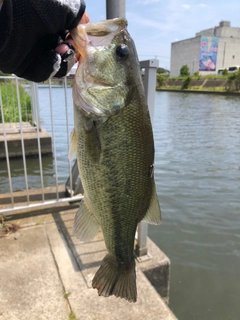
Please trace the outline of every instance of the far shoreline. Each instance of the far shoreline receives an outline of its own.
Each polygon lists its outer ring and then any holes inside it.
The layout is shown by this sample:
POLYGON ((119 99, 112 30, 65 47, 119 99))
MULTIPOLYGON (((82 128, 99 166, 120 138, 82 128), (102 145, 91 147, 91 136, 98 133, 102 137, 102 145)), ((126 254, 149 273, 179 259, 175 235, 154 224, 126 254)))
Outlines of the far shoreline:
POLYGON ((170 92, 191 93, 208 94, 223 95, 227 95, 240 96, 240 92, 230 91, 222 91, 204 90, 198 90, 184 89, 180 89, 162 88, 156 88, 156 91, 161 92, 170 92))

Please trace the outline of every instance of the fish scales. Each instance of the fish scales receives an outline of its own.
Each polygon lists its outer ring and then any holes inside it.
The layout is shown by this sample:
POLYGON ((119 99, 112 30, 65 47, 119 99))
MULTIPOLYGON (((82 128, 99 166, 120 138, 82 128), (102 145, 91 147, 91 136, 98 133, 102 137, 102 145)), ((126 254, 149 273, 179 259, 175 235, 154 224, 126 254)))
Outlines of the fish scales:
MULTIPOLYGON (((84 190, 84 199, 76 215, 74 225, 74 234, 82 240, 90 240, 97 232, 100 225, 108 252, 93 280, 93 287, 98 289, 99 295, 108 296, 113 295, 135 302, 137 298, 134 253, 134 242, 137 225, 149 212, 148 222, 160 223, 160 209, 158 204, 152 170, 154 159, 154 147, 151 123, 147 106, 134 44, 125 27, 126 22, 122 18, 122 25, 117 18, 111 22, 104 22, 109 28, 109 23, 119 26, 119 32, 113 27, 115 33, 107 47, 101 48, 102 52, 99 59, 99 47, 95 51, 87 46, 85 52, 80 45, 79 50, 85 57, 77 72, 73 91, 74 103, 74 114, 75 140, 77 144, 77 158, 80 175, 84 190), (117 60, 115 47, 117 42, 121 43, 125 53, 127 44, 130 54, 128 59, 117 60), (97 84, 97 88, 88 85, 92 80, 97 84), (99 74, 100 68, 105 74, 99 74), (93 108, 91 113, 91 103, 93 108)), ((81 40, 87 34, 86 30, 76 31, 86 33, 81 35, 81 40)), ((94 35, 97 35, 97 24, 94 24, 94 35)), ((77 38, 74 34, 73 38, 77 43, 77 38)), ((101 37, 103 32, 101 23, 101 37)))
MULTIPOLYGON (((133 102, 133 105, 131 104, 97 128, 97 134, 99 138, 101 147, 101 154, 99 162, 93 163, 92 159, 88 152, 89 144, 89 140, 84 131, 84 122, 86 120, 83 114, 76 117, 80 121, 76 125, 79 137, 78 160, 83 187, 97 219, 102 227, 108 251, 114 252, 116 246, 118 242, 118 236, 121 235, 121 227, 125 225, 124 234, 125 239, 129 240, 127 236, 130 232, 131 242, 133 241, 132 235, 135 234, 137 223, 142 220, 147 210, 151 193, 151 180, 149 177, 149 168, 153 161, 153 146, 147 143, 152 136, 151 127, 142 125, 145 123, 141 119, 141 114, 145 117, 138 103, 133 102), (131 227, 129 227, 129 221, 133 221, 131 227), (113 234, 117 239, 113 241, 113 234), (133 219, 129 219, 130 214, 133 219)), ((133 251, 131 246, 129 254, 133 257, 133 251)))

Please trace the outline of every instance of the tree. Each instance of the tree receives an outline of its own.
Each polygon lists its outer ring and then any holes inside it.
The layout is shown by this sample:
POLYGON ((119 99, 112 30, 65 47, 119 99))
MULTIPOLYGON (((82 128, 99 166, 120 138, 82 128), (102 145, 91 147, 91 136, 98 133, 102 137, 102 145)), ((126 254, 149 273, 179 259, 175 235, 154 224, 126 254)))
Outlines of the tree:
POLYGON ((189 76, 187 76, 183 83, 181 87, 182 90, 188 89, 190 85, 192 78, 189 76))
POLYGON ((188 65, 183 65, 180 70, 180 76, 190 76, 190 73, 188 65))
POLYGON ((157 73, 160 74, 170 73, 170 71, 161 67, 160 67, 158 68, 157 69, 157 73))
POLYGON ((228 76, 228 85, 229 89, 233 89, 234 85, 235 87, 235 88, 238 92, 240 89, 240 70, 236 71, 238 72, 230 73, 228 76))
POLYGON ((228 69, 226 67, 224 70, 223 68, 222 75, 228 75, 228 69))
POLYGON ((166 85, 166 79, 162 74, 158 74, 157 72, 157 79, 156 77, 157 83, 157 84, 160 88, 161 87, 166 85))

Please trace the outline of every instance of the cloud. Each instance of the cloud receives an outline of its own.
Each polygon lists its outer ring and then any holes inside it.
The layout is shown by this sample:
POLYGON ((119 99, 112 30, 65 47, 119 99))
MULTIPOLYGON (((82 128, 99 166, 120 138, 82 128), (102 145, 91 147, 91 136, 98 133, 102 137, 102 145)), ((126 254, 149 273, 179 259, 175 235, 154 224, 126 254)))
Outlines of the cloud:
POLYGON ((203 7, 203 8, 207 6, 206 5, 202 3, 198 4, 198 6, 203 7))
POLYGON ((160 2, 160 0, 137 0, 137 3, 145 5, 153 3, 160 2))
POLYGON ((189 9, 190 7, 191 6, 187 4, 183 4, 182 7, 186 9, 189 9))
POLYGON ((134 27, 134 26, 138 28, 150 27, 156 30, 165 31, 170 31, 175 29, 175 24, 171 21, 170 21, 167 23, 163 21, 160 22, 159 19, 149 19, 143 16, 136 13, 131 12, 127 12, 127 14, 126 15, 129 22, 129 26, 134 27))

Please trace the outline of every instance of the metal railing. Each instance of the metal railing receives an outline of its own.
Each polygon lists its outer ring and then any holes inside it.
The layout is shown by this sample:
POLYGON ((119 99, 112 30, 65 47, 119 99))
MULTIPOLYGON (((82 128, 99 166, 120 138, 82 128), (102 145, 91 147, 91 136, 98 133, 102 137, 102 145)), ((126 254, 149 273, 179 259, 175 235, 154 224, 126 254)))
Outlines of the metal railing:
POLYGON ((43 86, 35 83, 31 83, 13 76, 9 77, 0 76, 0 81, 0 189, 0 214, 8 215, 20 210, 28 209, 66 202, 81 200, 83 196, 82 195, 66 197, 61 196, 65 193, 59 190, 65 182, 67 177, 72 176, 71 163, 69 163, 67 155, 69 143, 69 138, 71 130, 68 117, 69 111, 72 107, 69 103, 67 97, 72 89, 67 87, 67 78, 63 80, 61 85, 57 86, 60 91, 63 98, 60 112, 64 113, 63 120, 61 124, 61 131, 65 132, 67 142, 64 152, 66 156, 64 160, 66 164, 59 183, 59 170, 58 159, 62 157, 57 154, 56 129, 55 117, 53 113, 53 85, 51 79, 44 87, 45 91, 40 94, 38 89, 43 86), (46 196, 46 189, 50 186, 45 180, 43 162, 46 163, 46 156, 48 160, 47 163, 51 168, 47 181, 51 180, 50 185, 55 193, 55 198, 50 200, 46 196), (31 191, 38 189, 38 201, 31 201, 33 192, 31 191), (49 111, 44 120, 41 120, 41 111, 44 109, 49 111), (41 100, 45 96, 44 106, 39 107, 39 94, 41 95, 41 100), (23 177, 16 185, 16 175, 23 177), (21 198, 25 196, 24 201, 15 201, 15 198, 21 198), (43 127, 42 121, 48 128, 48 133, 43 127), (34 162, 33 172, 30 173, 31 168, 34 162), (7 177, 4 173, 4 167, 7 172, 7 177), (19 190, 23 191, 19 197, 19 190), (48 140, 48 146, 46 146, 46 140, 48 140))
MULTIPOLYGON (((0 210, 0 214, 9 215, 20 210, 33 209, 65 202, 78 201, 83 198, 81 182, 79 178, 77 164, 70 163, 68 159, 68 153, 70 134, 73 127, 73 108, 71 95, 72 91, 66 78, 59 82, 49 80, 48 84, 42 85, 28 82, 13 76, 11 77, 0 77, 0 159, 0 210), (50 139, 50 145, 47 153, 42 141, 45 139, 50 139), (27 142, 33 136, 35 147, 30 144, 30 150, 27 150, 27 142), (15 201, 19 196, 19 190, 22 190, 20 199, 25 195, 25 201, 15 201), (51 199, 48 199, 49 187, 55 192, 51 199), (32 200, 32 193, 38 194, 37 201, 32 200), (30 99, 31 109, 26 111, 26 105, 30 99), (23 179, 15 186, 16 176, 23 179), (60 139, 59 134, 64 135, 65 143, 60 139), (44 179, 47 171, 48 180, 44 179), (6 206, 6 198, 9 198, 6 206), (12 140, 15 135, 16 141, 12 140), (10 147, 13 142, 14 146, 10 147)), ((144 86, 151 117, 153 120, 156 79, 156 70, 158 66, 158 60, 141 61, 140 65, 144 70, 144 86)), ((136 250, 139 257, 147 254, 147 242, 148 224, 143 222, 139 224, 136 250)))

